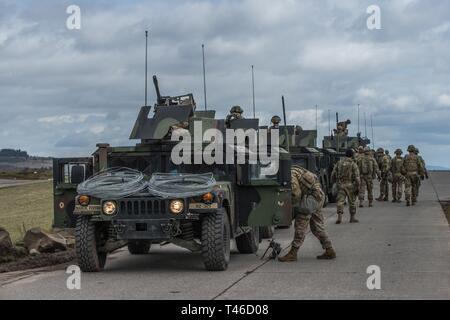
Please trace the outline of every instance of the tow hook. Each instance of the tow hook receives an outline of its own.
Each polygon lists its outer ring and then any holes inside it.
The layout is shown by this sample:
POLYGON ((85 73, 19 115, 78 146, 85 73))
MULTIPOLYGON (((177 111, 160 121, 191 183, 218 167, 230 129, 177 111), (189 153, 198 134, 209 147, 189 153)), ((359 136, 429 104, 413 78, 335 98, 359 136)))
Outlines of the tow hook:
POLYGON ((163 232, 170 235, 172 237, 174 237, 180 235, 182 232, 179 226, 179 224, 177 220, 175 219, 170 219, 168 223, 162 223, 161 226, 163 232))

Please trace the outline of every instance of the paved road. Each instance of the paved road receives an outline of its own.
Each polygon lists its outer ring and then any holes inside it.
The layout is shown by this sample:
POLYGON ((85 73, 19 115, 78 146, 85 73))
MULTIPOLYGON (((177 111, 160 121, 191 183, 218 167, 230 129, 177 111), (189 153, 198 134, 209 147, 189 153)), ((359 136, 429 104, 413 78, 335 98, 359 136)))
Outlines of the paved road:
MULTIPOLYGON (((440 194, 450 194, 450 173, 432 174, 432 180, 424 181, 419 205, 408 210, 404 204, 378 203, 374 209, 365 208, 359 211, 360 224, 353 225, 346 223, 339 226, 334 224, 334 207, 325 208, 328 231, 337 250, 338 258, 333 261, 317 261, 314 256, 322 252, 318 241, 309 234, 301 251, 299 263, 284 264, 274 261, 263 261, 259 259, 268 243, 263 243, 257 256, 233 254, 229 270, 225 272, 204 272, 200 256, 175 247, 153 248, 151 254, 144 256, 131 256, 124 250, 109 257, 106 271, 100 274, 82 274, 82 289, 70 291, 66 287, 66 275, 63 270, 54 271, 0 275, 0 299, 133 299, 322 299, 450 299, 450 237, 449 226, 437 201, 436 188, 440 194), (369 291, 366 286, 366 267, 377 264, 381 269, 381 290, 369 291)), ((277 231, 276 238, 287 248, 292 233, 292 229, 277 231)))

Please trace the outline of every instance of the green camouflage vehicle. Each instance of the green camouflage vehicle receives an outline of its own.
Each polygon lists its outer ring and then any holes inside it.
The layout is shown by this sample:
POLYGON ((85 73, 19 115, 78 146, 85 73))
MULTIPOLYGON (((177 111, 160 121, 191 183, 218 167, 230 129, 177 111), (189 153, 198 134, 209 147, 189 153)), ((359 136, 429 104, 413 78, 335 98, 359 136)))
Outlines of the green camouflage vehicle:
MULTIPOLYGON (((161 97, 155 81, 158 97, 153 116, 149 118, 150 106, 142 107, 129 139, 139 139, 140 143, 130 147, 112 147, 107 144, 99 144, 92 158, 83 159, 79 162, 57 159, 55 186, 55 226, 70 226, 76 220, 76 252, 80 268, 86 272, 101 271, 105 265, 107 253, 126 245, 131 254, 145 254, 149 252, 151 245, 171 243, 201 254, 207 270, 226 270, 230 259, 230 240, 235 239, 238 251, 244 254, 256 253, 260 242, 260 231, 266 231, 275 225, 292 221, 290 178, 291 161, 289 153, 281 149, 278 174, 269 176, 261 175, 263 165, 259 160, 255 163, 210 165, 205 163, 174 165, 170 154, 178 142, 170 140, 170 133, 180 124, 191 132, 194 122, 201 121, 203 132, 212 127, 224 133, 226 129, 224 119, 214 119, 215 111, 197 111, 192 94, 174 97, 161 97), (200 176, 211 172, 216 180, 211 191, 193 196, 160 197, 144 192, 122 197, 95 197, 88 194, 74 194, 76 184, 105 169, 123 167, 137 170, 149 177, 161 174, 200 176), (74 209, 67 207, 74 200, 74 209)), ((235 119, 233 123, 233 129, 258 128, 258 119, 235 119)), ((230 147, 234 152, 233 156, 237 158, 237 148, 230 147)), ((224 150, 231 149, 224 142, 224 150)), ((202 149, 208 144, 202 143, 202 149)))

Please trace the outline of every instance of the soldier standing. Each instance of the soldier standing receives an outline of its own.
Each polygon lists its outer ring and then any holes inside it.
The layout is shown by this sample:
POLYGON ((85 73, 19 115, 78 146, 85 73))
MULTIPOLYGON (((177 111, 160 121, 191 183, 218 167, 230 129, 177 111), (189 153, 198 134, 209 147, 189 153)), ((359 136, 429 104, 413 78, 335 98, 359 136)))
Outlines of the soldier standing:
MULTIPOLYGON (((415 148, 415 153, 418 157, 423 167, 424 173, 426 179, 429 179, 428 172, 426 168, 426 165, 424 159, 418 154, 420 153, 418 148, 415 148)), ((418 198, 419 194, 421 184, 421 180, 419 180, 419 184, 418 185, 416 194, 418 198)))
POLYGON ((377 160, 380 172, 381 172, 380 191, 380 195, 378 199, 377 197, 377 201, 389 201, 389 186, 388 177, 389 179, 390 166, 391 164, 389 158, 384 152, 383 148, 379 148, 377 151, 378 156, 377 160))
POLYGON ((400 203, 402 198, 404 181, 405 181, 404 158, 403 160, 402 153, 403 153, 401 149, 397 149, 395 152, 396 156, 392 159, 391 164, 392 178, 393 176, 392 187, 392 195, 393 199, 392 200, 393 203, 397 202, 400 203))
POLYGON ((236 119, 243 119, 243 115, 242 117, 243 112, 242 108, 239 106, 234 106, 230 109, 230 113, 231 114, 227 115, 225 122, 226 127, 229 128, 231 124, 232 121, 236 119))
POLYGON ((373 179, 376 177, 380 178, 380 173, 376 162, 371 153, 369 148, 367 146, 364 150, 364 155, 359 157, 357 163, 360 174, 360 178, 361 182, 359 192, 359 207, 363 207, 364 198, 365 194, 365 189, 367 188, 368 199, 369 203, 369 207, 373 207, 373 179))
POLYGON ((420 183, 420 179, 424 180, 424 170, 422 164, 419 159, 415 152, 415 148, 413 145, 409 145, 407 151, 408 149, 409 154, 405 156, 403 165, 404 167, 406 181, 405 182, 405 190, 406 206, 415 205, 417 201, 417 197, 418 185, 420 183))
POLYGON ((355 198, 358 195, 360 183, 360 177, 359 170, 356 163, 353 160, 353 151, 350 149, 346 151, 346 158, 342 159, 334 166, 331 177, 332 181, 336 183, 337 187, 337 212, 338 218, 335 224, 340 224, 342 221, 342 217, 344 210, 344 205, 347 199, 349 205, 350 219, 350 223, 355 223, 360 222, 355 218, 356 212, 355 198))
POLYGON ((282 262, 290 262, 297 261, 297 254, 299 249, 303 243, 307 232, 308 224, 310 227, 311 231, 316 238, 318 238, 325 252, 316 259, 332 259, 336 258, 336 254, 325 230, 324 223, 324 219, 321 210, 324 204, 325 199, 325 195, 321 188, 320 183, 316 175, 309 171, 299 166, 293 166, 291 171, 292 191, 292 203, 295 216, 295 232, 289 253, 283 257, 278 258, 282 262))

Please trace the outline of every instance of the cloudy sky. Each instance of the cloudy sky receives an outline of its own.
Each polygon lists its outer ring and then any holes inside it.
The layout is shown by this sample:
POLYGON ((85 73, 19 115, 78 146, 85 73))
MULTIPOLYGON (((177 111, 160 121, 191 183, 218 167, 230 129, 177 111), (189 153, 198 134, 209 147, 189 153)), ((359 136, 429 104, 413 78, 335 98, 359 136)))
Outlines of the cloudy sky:
MULTIPOLYGON (((242 105, 247 115, 251 115, 251 64, 255 65, 257 116, 266 124, 274 113, 280 114, 280 97, 285 94, 289 122, 302 125, 306 129, 315 129, 315 104, 319 106, 319 137, 328 132, 328 112, 339 112, 341 119, 350 118, 353 122, 349 133, 357 134, 357 105, 361 104, 361 129, 364 135, 364 113, 367 119, 368 134, 371 138, 370 117, 373 117, 375 145, 392 149, 414 144, 419 147, 428 164, 450 167, 450 2, 438 0, 340 1, 323 0, 171 1, 69 1, 20 1, 0 0, 0 148, 22 148, 34 155, 79 156, 90 154, 94 150, 96 142, 108 142, 114 145, 131 145, 128 137, 144 97, 144 30, 149 28, 149 74, 158 74, 162 94, 177 94, 193 92, 199 107, 203 109, 201 43, 206 45, 208 103, 222 118, 233 104, 242 105), (66 8, 73 3, 81 7, 81 30, 68 30, 66 8), (366 22, 368 5, 377 4, 381 10, 381 30, 368 30, 366 22)), ((156 96, 150 86, 149 101, 153 102, 156 96)))

